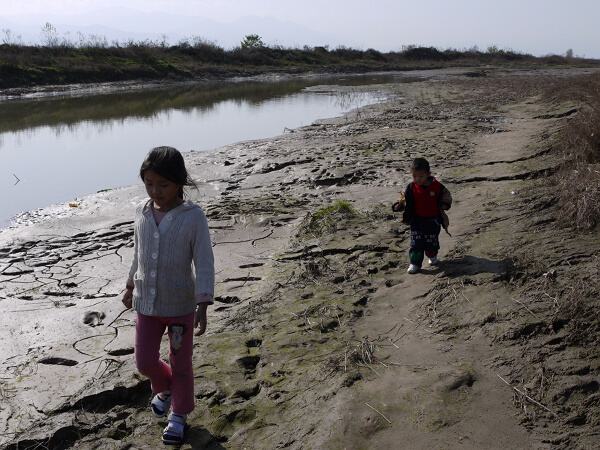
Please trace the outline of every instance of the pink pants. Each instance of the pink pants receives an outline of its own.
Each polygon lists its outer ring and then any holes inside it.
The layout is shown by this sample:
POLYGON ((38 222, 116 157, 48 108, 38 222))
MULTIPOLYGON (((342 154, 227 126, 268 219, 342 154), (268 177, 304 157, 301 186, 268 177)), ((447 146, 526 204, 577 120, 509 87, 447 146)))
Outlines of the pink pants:
POLYGON ((135 348, 135 363, 140 373, 150 379, 153 393, 159 393, 172 388, 172 411, 177 414, 187 414, 193 411, 195 406, 194 391, 194 380, 192 363, 194 322, 194 313, 180 317, 163 317, 147 316, 138 312, 136 325, 135 348), (165 329, 168 329, 170 347, 169 352, 169 365, 160 358, 160 345, 165 329))

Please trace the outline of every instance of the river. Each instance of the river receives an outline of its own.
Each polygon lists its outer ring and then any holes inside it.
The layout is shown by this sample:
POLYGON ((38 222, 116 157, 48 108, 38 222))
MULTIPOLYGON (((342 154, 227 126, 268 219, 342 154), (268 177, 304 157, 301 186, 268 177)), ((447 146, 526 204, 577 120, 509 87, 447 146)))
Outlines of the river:
POLYGON ((351 110, 382 100, 384 94, 376 86, 399 81, 416 81, 402 73, 392 74, 376 74, 336 77, 318 77, 273 81, 236 81, 189 84, 159 88, 122 90, 81 95, 58 95, 34 98, 4 100, 0 104, 0 228, 8 226, 14 216, 21 212, 63 202, 74 202, 79 197, 102 190, 140 183, 137 173, 144 156, 153 146, 170 145, 182 151, 208 151, 231 143, 280 135, 287 129, 308 125, 321 118, 337 117, 351 110), (374 85, 368 92, 351 87, 374 85))

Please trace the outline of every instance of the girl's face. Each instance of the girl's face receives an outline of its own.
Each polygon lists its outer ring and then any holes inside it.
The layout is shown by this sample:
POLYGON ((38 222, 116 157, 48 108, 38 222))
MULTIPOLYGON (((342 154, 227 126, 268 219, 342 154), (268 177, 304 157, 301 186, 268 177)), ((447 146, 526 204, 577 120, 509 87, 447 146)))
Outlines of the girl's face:
POLYGON ((159 175, 155 172, 151 170, 146 170, 144 173, 144 181, 146 190, 149 197, 153 200, 155 208, 161 211, 169 211, 184 202, 178 195, 179 191, 182 186, 159 175))

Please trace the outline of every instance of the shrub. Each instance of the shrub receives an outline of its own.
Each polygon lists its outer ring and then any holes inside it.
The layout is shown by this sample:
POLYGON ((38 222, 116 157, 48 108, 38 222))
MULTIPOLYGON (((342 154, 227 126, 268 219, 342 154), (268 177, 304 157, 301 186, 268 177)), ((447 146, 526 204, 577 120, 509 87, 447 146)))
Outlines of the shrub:
POLYGON ((445 55, 434 47, 416 47, 410 46, 403 53, 404 57, 409 60, 418 61, 426 60, 435 61, 441 61, 447 59, 445 55))
POLYGON ((214 42, 210 41, 198 36, 192 36, 191 40, 186 38, 181 40, 177 45, 172 47, 173 50, 177 50, 183 54, 190 56, 200 61, 206 62, 219 63, 225 62, 226 54, 225 50, 214 42))
POLYGON ((347 60, 355 60, 363 58, 364 52, 354 49, 343 46, 339 46, 334 50, 330 53, 340 58, 347 60))
POLYGON ((365 57, 371 60, 378 61, 386 61, 386 59, 384 55, 380 52, 374 49, 370 48, 365 52, 365 57))

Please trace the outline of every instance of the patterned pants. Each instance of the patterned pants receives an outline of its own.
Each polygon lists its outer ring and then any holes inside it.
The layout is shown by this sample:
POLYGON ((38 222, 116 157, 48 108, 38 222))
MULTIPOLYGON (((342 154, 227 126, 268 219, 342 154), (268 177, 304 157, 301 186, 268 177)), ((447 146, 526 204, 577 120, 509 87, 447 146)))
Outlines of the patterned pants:
POLYGON ((419 217, 414 217, 411 223, 411 237, 409 253, 410 263, 415 265, 421 268, 425 255, 430 258, 436 256, 440 247, 439 242, 439 235, 441 230, 441 226, 437 218, 431 219, 426 219, 419 217))

